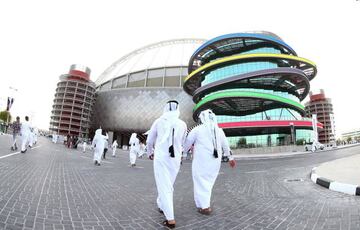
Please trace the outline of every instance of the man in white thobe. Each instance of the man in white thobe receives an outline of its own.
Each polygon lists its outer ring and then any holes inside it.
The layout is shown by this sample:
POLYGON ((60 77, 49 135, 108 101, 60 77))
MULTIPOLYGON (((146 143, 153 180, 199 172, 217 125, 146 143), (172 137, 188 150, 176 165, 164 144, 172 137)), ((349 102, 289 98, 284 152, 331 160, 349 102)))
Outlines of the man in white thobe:
POLYGON ((113 144, 112 145, 112 156, 115 157, 116 151, 116 150, 118 146, 117 140, 114 140, 113 144))
POLYGON ((138 157, 141 158, 142 158, 143 154, 144 156, 145 150, 145 144, 141 142, 140 141, 139 152, 138 157))
POLYGON ((32 128, 30 128, 29 139, 29 147, 32 148, 34 144, 34 129, 32 128))
POLYGON ((39 133, 37 128, 34 128, 33 131, 34 136, 33 140, 33 144, 36 144, 38 140, 38 133, 39 133))
POLYGON ((18 148, 16 143, 17 141, 17 137, 20 133, 21 129, 20 117, 18 116, 17 115, 15 123, 14 121, 12 125, 13 133, 13 140, 11 148, 11 150, 17 150, 18 148))
POLYGON ((93 157, 94 163, 95 165, 100 166, 102 156, 104 151, 106 140, 106 133, 100 128, 95 131, 95 135, 92 142, 92 148, 96 148, 94 150, 94 159, 93 157))
POLYGON ((311 151, 314 152, 317 150, 317 146, 316 148, 317 144, 317 139, 315 138, 313 138, 312 146, 311 151))
POLYGON ((87 144, 85 139, 84 138, 82 147, 83 149, 83 153, 87 152, 86 151, 87 144))
POLYGON ((137 155, 140 149, 139 139, 137 138, 137 134, 135 133, 134 132, 131 136, 129 141, 130 149, 129 155, 131 167, 137 166, 135 165, 136 161, 137 155))
POLYGON ((210 110, 205 110, 200 113, 199 117, 202 124, 194 128, 188 135, 185 142, 184 153, 187 153, 194 144, 193 152, 192 173, 194 188, 194 198, 196 206, 201 214, 209 215, 212 211, 210 204, 212 189, 220 170, 222 155, 228 156, 230 160, 229 162, 231 167, 235 167, 236 163, 230 153, 229 145, 223 130, 218 127, 215 114, 210 110))
POLYGON ((178 102, 176 101, 169 101, 165 106, 163 115, 154 122, 148 134, 147 141, 147 153, 150 159, 154 159, 154 174, 158 193, 157 204, 160 212, 164 213, 166 219, 162 224, 170 228, 175 228, 175 222, 173 204, 173 193, 174 189, 173 186, 176 178, 179 171, 182 154, 182 150, 185 139, 187 127, 185 123, 179 119, 180 112, 178 102))
POLYGON ((25 116, 25 120, 26 121, 22 122, 21 127, 22 143, 21 148, 21 153, 25 153, 27 150, 26 146, 29 141, 29 137, 31 132, 30 128, 29 117, 27 116, 25 116))

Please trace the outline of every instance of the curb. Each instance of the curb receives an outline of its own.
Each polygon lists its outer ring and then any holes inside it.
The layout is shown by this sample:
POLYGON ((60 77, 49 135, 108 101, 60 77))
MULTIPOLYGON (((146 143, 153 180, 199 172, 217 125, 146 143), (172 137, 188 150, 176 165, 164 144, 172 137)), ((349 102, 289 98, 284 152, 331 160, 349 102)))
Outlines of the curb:
POLYGON ((248 155, 244 156, 240 156, 243 154, 233 154, 233 157, 238 160, 245 159, 245 160, 252 159, 257 159, 255 160, 262 159, 270 159, 283 158, 297 156, 301 155, 314 154, 332 151, 336 151, 353 147, 356 147, 360 145, 360 144, 351 144, 353 145, 349 145, 343 146, 339 148, 324 149, 324 150, 314 152, 308 151, 294 152, 291 154, 287 154, 281 155, 281 153, 278 154, 280 155, 274 155, 268 156, 265 154, 261 155, 253 156, 248 155))
POLYGON ((316 174, 316 167, 314 167, 311 172, 310 176, 312 181, 317 184, 330 190, 345 193, 351 195, 353 195, 360 196, 360 186, 356 185, 342 183, 331 180, 320 176, 316 174))

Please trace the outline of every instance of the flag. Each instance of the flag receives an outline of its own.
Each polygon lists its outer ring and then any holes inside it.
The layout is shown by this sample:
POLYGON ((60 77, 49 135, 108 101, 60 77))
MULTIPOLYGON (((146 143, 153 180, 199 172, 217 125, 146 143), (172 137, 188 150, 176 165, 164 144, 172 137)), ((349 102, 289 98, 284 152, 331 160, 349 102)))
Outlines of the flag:
POLYGON ((14 101, 14 98, 12 98, 8 97, 7 104, 6 112, 7 111, 9 111, 14 101))

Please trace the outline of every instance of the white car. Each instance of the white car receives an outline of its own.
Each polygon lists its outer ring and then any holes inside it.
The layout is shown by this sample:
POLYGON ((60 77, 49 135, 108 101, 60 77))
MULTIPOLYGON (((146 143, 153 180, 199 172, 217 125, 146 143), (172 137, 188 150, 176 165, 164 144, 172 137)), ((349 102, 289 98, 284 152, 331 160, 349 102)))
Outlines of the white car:
MULTIPOLYGON (((320 150, 318 149, 322 150, 326 147, 325 146, 319 142, 318 141, 315 145, 315 151, 320 150)), ((310 143, 306 143, 305 146, 305 151, 312 151, 312 144, 313 144, 311 141, 310 143)))

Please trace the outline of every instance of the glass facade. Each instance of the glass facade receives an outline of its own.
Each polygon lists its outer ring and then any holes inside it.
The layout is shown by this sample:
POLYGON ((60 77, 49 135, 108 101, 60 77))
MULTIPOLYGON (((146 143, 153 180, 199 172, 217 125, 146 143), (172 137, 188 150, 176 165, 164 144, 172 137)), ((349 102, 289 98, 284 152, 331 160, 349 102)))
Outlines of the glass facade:
POLYGON ((179 88, 187 74, 187 67, 177 66, 175 67, 167 67, 152 69, 146 69, 138 72, 120 76, 106 82, 96 88, 101 91, 105 91, 120 88, 134 88, 157 87, 174 87, 179 88))
POLYGON ((231 65, 220 68, 210 72, 209 74, 206 74, 205 79, 201 82, 201 86, 217 81, 228 78, 238 75, 261 70, 270 69, 278 67, 276 63, 266 62, 252 62, 248 63, 244 63, 231 65))
MULTIPOLYGON (((247 148, 266 147, 270 147, 287 145, 291 145, 291 134, 284 134, 255 135, 251 136, 240 136, 228 137, 229 145, 230 143, 230 148, 234 149, 241 148, 247 148)), ((313 135, 312 130, 296 129, 295 132, 295 144, 301 145, 305 142, 307 143, 311 142, 313 135)), ((291 132, 290 127, 289 128, 289 132, 291 132)))
POLYGON ((301 115, 297 112, 290 109, 282 108, 280 109, 276 109, 264 111, 257 113, 245 116, 235 116, 217 115, 217 119, 218 123, 233 122, 249 121, 270 120, 298 120, 302 119, 301 115))
POLYGON ((220 36, 209 41, 196 50, 189 62, 189 76, 185 79, 184 86, 185 91, 193 96, 196 90, 194 117, 202 111, 209 108, 216 112, 218 123, 223 127, 232 148, 246 148, 302 144, 312 139, 311 121, 303 118, 305 111, 300 103, 307 94, 303 87, 316 75, 316 68, 310 60, 306 63, 309 67, 304 68, 304 64, 297 60, 289 58, 296 56, 295 51, 278 37, 265 32, 260 35, 248 33, 239 33, 220 36), (292 122, 299 122, 296 127, 288 125, 292 122), (240 127, 245 122, 250 126, 240 127), (296 80, 303 76, 304 81, 296 80), (274 121, 287 121, 285 122, 272 122, 274 121), (235 58, 227 58, 235 55, 235 58), (299 92, 305 92, 302 96, 299 92), (269 126, 263 124, 273 124, 269 126), (199 67, 201 70, 196 71, 199 67))

